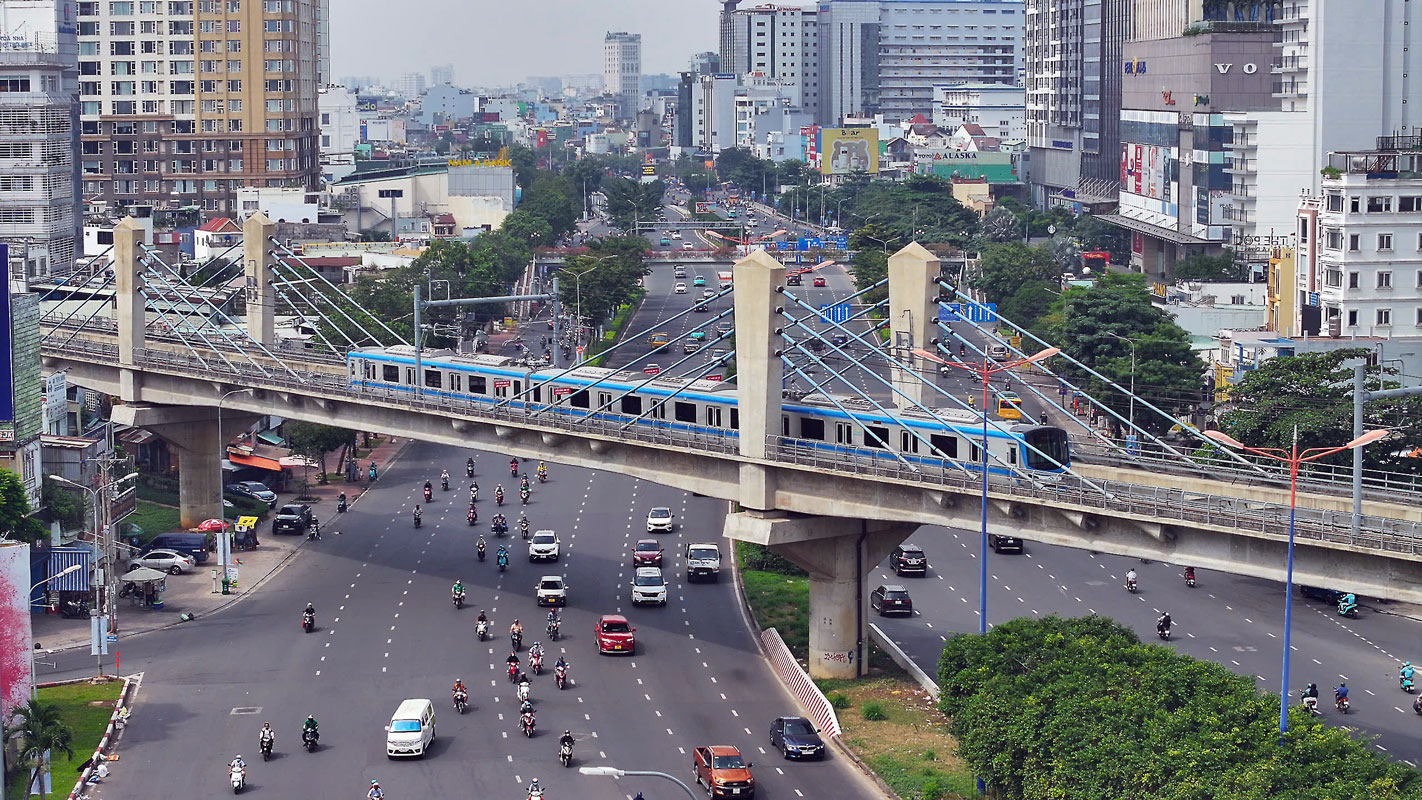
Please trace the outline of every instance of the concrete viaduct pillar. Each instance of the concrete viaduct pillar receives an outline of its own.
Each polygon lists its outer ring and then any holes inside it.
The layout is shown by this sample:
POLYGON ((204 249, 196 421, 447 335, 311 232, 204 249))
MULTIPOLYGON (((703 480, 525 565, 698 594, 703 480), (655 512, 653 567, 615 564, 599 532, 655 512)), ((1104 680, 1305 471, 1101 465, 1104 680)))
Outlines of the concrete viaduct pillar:
POLYGON ((938 283, 941 268, 939 258, 917 242, 913 242, 891 256, 888 265, 889 293, 889 326, 897 364, 891 368, 890 379, 895 388, 905 393, 892 398, 895 405, 903 406, 910 397, 915 403, 932 405, 929 388, 915 377, 914 373, 933 379, 932 365, 927 360, 910 354, 914 348, 933 350, 932 340, 937 337, 938 283))
POLYGON ((275 346, 275 318, 277 311, 276 295, 273 283, 272 237, 276 235, 276 224, 259 211, 245 221, 243 233, 243 257, 245 276, 245 301, 248 335, 256 341, 270 348, 275 346))
MULTIPOLYGON (((166 441, 178 451, 180 514, 182 528, 194 528, 206 519, 222 518, 222 486, 221 461, 223 457, 222 444, 226 440, 219 433, 216 409, 212 407, 180 406, 158 406, 143 404, 116 406, 113 410, 113 420, 118 423, 145 428, 166 441)), ((226 408, 221 419, 230 431, 250 425, 255 418, 252 414, 226 408)))
MULTIPOLYGON (((768 435, 780 435, 783 366, 780 355, 782 337, 776 333, 779 319, 775 309, 783 298, 776 290, 785 285, 785 267, 763 251, 756 251, 733 265, 735 332, 740 454, 750 459, 766 459, 768 435)), ((771 471, 756 463, 743 463, 740 468, 740 503, 743 507, 760 510, 773 510, 775 489, 771 471)))
POLYGON ((117 332, 120 373, 120 398, 127 402, 138 401, 141 388, 141 372, 136 367, 137 352, 145 349, 146 309, 144 266, 138 262, 143 254, 141 246, 146 232, 133 218, 127 217, 116 225, 113 231, 113 246, 117 332))

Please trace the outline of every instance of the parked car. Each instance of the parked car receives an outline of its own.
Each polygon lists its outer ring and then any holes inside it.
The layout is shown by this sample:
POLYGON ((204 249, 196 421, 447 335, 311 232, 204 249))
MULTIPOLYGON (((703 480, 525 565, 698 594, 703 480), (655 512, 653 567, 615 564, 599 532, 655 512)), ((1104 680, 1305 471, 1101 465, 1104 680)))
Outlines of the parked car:
POLYGON ((147 545, 144 552, 151 552, 162 549, 171 549, 192 557, 196 563, 201 564, 207 561, 209 554, 207 543, 208 538, 206 534, 187 532, 173 532, 156 535, 147 545))
POLYGON ((989 544, 996 553, 1024 553, 1024 548, 1023 542, 1020 538, 995 534, 988 534, 989 544))
POLYGON ((696 782, 705 788, 711 797, 754 797, 755 783, 751 770, 752 763, 744 760, 738 748, 728 745, 695 747, 693 765, 696 782))
POLYGON ((663 564, 663 548, 657 539, 646 538, 636 542, 632 555, 632 562, 634 567, 652 566, 660 568, 663 564))
POLYGON ((196 559, 189 555, 170 549, 159 549, 150 551, 132 559, 131 564, 136 567, 145 567, 166 572, 173 575, 177 575, 196 566, 196 559))
POLYGON ((907 589, 903 585, 891 584, 878 586, 871 593, 871 608, 881 616, 885 616, 896 613, 911 616, 913 612, 911 598, 907 589))
POLYGON ((797 717, 778 717, 771 724, 769 736, 770 746, 781 751, 783 758, 806 758, 823 759, 826 754, 825 745, 814 725, 808 719, 797 717))
POLYGON ((304 533, 309 527, 313 517, 310 507, 304 504, 296 503, 290 503, 281 507, 274 518, 273 527, 273 534, 280 534, 285 533, 298 534, 304 533))
POLYGON ((274 506, 277 500, 277 495, 263 483, 256 481, 240 481, 227 486, 224 491, 230 494, 256 499, 274 506))
POLYGON ((926 576, 928 565, 926 555, 920 546, 910 543, 904 543, 893 550, 890 557, 890 564, 896 575, 915 574, 926 576))
POLYGON ((635 654, 635 629, 624 616, 616 614, 604 614, 598 620, 595 626, 595 640, 599 654, 617 653, 631 655, 635 654))

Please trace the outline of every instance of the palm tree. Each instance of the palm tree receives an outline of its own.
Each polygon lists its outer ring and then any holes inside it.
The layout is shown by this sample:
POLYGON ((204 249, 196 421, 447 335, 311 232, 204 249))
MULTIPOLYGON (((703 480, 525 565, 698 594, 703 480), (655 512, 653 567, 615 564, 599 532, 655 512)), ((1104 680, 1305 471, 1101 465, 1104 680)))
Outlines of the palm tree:
POLYGON ((60 718, 56 705, 43 703, 36 700, 14 710, 19 722, 6 731, 6 739, 12 736, 18 737, 23 743, 19 754, 21 759, 31 766, 38 766, 35 775, 35 781, 28 785, 24 794, 28 796, 38 783, 41 800, 45 800, 43 773, 47 768, 44 759, 46 753, 64 753, 68 759, 73 760, 72 731, 60 718))

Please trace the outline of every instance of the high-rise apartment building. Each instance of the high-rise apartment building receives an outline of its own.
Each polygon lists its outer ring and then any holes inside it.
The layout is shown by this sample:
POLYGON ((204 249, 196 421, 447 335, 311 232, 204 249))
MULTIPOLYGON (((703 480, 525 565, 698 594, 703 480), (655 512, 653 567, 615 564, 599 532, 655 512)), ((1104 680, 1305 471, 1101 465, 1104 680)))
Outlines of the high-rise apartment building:
POLYGON ((395 82, 395 89, 400 95, 408 99, 416 99, 425 92, 427 87, 425 74, 418 72, 412 72, 400 75, 395 82))
POLYGON ((792 104, 804 111, 817 115, 820 103, 820 69, 818 9, 792 6, 763 5, 732 11, 722 29, 728 33, 729 52, 722 52, 722 65, 725 72, 773 79, 783 87, 792 104), (735 69, 726 69, 728 62, 735 69))
POLYGON ((77 42, 72 0, 0 0, 0 131, 0 242, 8 243, 12 271, 31 277, 69 269, 82 242, 78 204, 78 112, 77 42))
POLYGON ((442 65, 436 65, 431 67, 430 82, 432 86, 451 85, 454 83, 454 68, 452 64, 444 64, 442 65))
POLYGON ((198 207, 207 211, 235 212, 237 188, 295 186, 314 189, 319 172, 318 116, 317 0, 129 0, 101 2, 77 1, 82 177, 85 196, 115 205, 142 203, 165 207, 198 207))
POLYGON ((900 121, 933 111, 934 85, 960 83, 1018 85, 1023 67, 1024 3, 1020 0, 881 0, 878 31, 878 111, 888 121, 900 121))
POLYGON ((640 109, 642 97, 641 80, 641 35, 622 32, 610 32, 605 35, 604 50, 604 92, 619 98, 619 117, 632 119, 640 109))
POLYGON ((1131 31, 1132 0, 1026 0, 1025 51, 1027 133, 1031 159, 1030 188, 1032 201, 1040 207, 1114 202, 1118 182, 1122 67, 1121 49, 1131 31))
POLYGON ((827 0, 818 6, 821 95, 819 119, 822 125, 837 126, 845 116, 863 113, 870 108, 877 107, 879 78, 879 3, 872 0, 865 2, 839 2, 827 0))
POLYGON ((317 50, 317 87, 327 85, 332 82, 331 62, 331 40, 330 27, 331 13, 330 6, 331 0, 317 0, 316 46, 317 50))

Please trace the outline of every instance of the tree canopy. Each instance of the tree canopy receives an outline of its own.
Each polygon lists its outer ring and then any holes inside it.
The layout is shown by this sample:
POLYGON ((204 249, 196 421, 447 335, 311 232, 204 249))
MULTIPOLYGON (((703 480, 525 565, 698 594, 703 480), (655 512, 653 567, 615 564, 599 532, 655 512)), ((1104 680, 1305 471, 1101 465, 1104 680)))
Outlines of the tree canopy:
POLYGON ((623 231, 632 232, 637 222, 652 222, 656 220, 667 185, 661 179, 644 184, 632 179, 612 178, 602 181, 602 192, 606 200, 606 210, 614 225, 623 231))
POLYGON ((620 236, 601 239, 590 243, 591 254, 570 256, 559 273, 560 283, 560 299, 565 309, 576 314, 580 298, 582 315, 593 326, 609 318, 619 306, 634 301, 642 292, 640 280, 650 272, 644 261, 646 242, 641 236, 620 236))
POLYGON ((833 189, 816 186, 801 186, 782 194, 779 201, 781 213, 817 221, 822 215, 831 223, 841 219, 844 229, 849 230, 871 223, 878 223, 906 243, 914 240, 962 245, 967 242, 978 226, 978 215, 953 197, 951 181, 931 176, 913 176, 903 182, 847 182, 833 189))
POLYGON ((4 470, 0 470, 0 539, 7 538, 25 542, 33 542, 43 534, 43 529, 39 522, 30 515, 32 511, 25 488, 17 474, 4 470))

